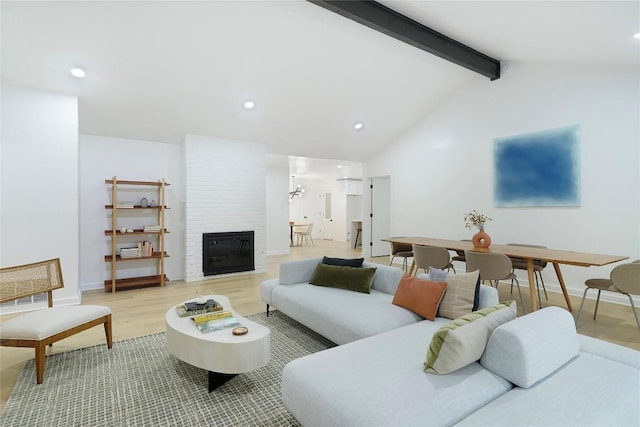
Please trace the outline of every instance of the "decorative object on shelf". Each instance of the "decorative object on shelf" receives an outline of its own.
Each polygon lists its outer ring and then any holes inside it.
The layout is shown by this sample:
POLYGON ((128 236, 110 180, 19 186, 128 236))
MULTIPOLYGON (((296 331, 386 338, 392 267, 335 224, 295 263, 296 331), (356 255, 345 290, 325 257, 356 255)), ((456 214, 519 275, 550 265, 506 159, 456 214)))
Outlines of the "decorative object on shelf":
POLYGON ((128 233, 132 233, 135 231, 132 229, 127 229, 126 232, 128 233))
POLYGON ((156 202, 153 198, 150 203, 150 207, 153 207, 154 208, 158 206, 157 202, 156 202))
POLYGON ((289 200, 291 201, 293 200, 295 196, 302 196, 302 193, 306 192, 305 191, 305 190, 299 183, 296 187, 295 182, 295 176, 291 176, 292 182, 292 188, 289 192, 290 198, 289 200))
POLYGON ((145 208, 149 206, 147 198, 143 197, 140 201, 140 206, 143 208, 145 208))
POLYGON ((124 234, 125 233, 127 232, 127 228, 125 227, 121 227, 120 229, 120 233, 124 234))
POLYGON ((491 218, 474 210, 471 212, 466 214, 464 218, 465 224, 465 228, 471 229, 475 226, 480 230, 472 236, 472 240, 474 247, 481 248, 488 248, 491 243, 491 239, 489 235, 484 231, 486 221, 492 221, 491 218))

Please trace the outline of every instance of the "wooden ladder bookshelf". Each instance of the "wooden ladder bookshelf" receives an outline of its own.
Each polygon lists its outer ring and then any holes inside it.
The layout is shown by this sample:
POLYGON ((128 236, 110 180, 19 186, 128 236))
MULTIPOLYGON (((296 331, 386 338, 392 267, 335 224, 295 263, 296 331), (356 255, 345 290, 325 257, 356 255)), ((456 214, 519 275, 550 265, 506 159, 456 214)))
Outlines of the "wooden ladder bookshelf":
POLYGON ((142 181, 120 180, 115 176, 111 179, 106 179, 105 184, 111 185, 111 205, 105 205, 105 209, 112 211, 111 229, 103 231, 106 236, 111 238, 111 253, 104 256, 104 261, 111 264, 111 278, 104 281, 105 291, 114 293, 119 290, 152 286, 163 286, 168 279, 165 274, 165 258, 169 257, 165 250, 165 234, 169 233, 165 225, 165 211, 170 208, 166 207, 165 187, 171 185, 162 179, 157 181, 142 181), (157 246, 150 255, 130 257, 122 257, 117 252, 117 244, 119 239, 133 235, 149 235, 157 238, 157 246), (140 204, 126 205, 119 203, 119 190, 127 186, 151 187, 157 189, 158 204, 154 206, 141 206, 140 204), (154 213, 160 230, 147 231, 143 228, 130 229, 131 231, 122 232, 118 226, 118 212, 123 210, 140 213, 141 220, 150 216, 149 212, 154 213), (128 262, 138 260, 151 260, 157 262, 157 274, 149 276, 141 276, 125 278, 117 278, 117 265, 122 262, 128 262))

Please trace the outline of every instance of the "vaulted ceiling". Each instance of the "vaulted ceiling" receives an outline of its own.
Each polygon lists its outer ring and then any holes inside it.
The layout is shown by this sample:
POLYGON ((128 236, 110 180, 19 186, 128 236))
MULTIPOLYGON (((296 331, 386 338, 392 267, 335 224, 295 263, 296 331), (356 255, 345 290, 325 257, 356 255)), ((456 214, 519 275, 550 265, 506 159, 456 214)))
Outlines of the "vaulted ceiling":
MULTIPOLYGON (((424 118, 451 95, 470 84, 493 84, 489 79, 305 1, 69 1, 21 2, 1 1, 2 75, 3 82, 79 96, 80 133, 172 143, 182 143, 185 133, 265 143, 268 153, 356 161, 365 160, 416 122, 424 118), (68 74, 70 67, 83 67, 87 76, 80 80, 68 74), (247 111, 242 104, 250 98, 256 105, 247 111), (365 126, 357 132, 352 126, 360 120, 365 126)), ((640 30, 639 1, 382 1, 384 5, 496 59, 505 62, 551 62, 589 65, 602 63, 640 68, 640 41, 632 37, 640 30)))

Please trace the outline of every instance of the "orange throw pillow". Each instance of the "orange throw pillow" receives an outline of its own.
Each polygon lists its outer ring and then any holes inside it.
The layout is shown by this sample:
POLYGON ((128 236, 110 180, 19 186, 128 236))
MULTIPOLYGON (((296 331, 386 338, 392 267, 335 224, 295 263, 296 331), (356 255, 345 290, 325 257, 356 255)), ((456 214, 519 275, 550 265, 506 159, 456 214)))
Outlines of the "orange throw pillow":
POLYGON ((435 282, 410 276, 406 274, 404 274, 398 286, 392 303, 405 308, 429 320, 434 320, 441 300, 447 286, 447 282, 435 282))

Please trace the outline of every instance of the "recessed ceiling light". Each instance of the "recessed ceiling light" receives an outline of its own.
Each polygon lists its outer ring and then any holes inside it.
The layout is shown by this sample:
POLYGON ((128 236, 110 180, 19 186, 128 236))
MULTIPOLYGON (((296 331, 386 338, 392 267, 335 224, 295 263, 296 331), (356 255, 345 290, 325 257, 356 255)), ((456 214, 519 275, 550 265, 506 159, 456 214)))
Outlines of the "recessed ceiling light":
POLYGON ((339 164, 338 166, 337 164, 337 168, 339 168, 339 169, 343 167, 343 166, 339 164))
POLYGON ((354 129, 357 130, 361 130, 363 127, 364 126, 362 122, 358 122, 354 124, 354 129))
POLYGON ((255 103, 253 101, 249 100, 244 102, 244 107, 247 109, 253 109, 255 105, 255 103))
POLYGON ((635 34, 634 33, 634 37, 638 39, 640 39, 640 32, 639 32, 635 34))
POLYGON ((81 78, 85 77, 86 74, 84 70, 80 68, 72 68, 70 71, 70 72, 74 77, 81 78))

